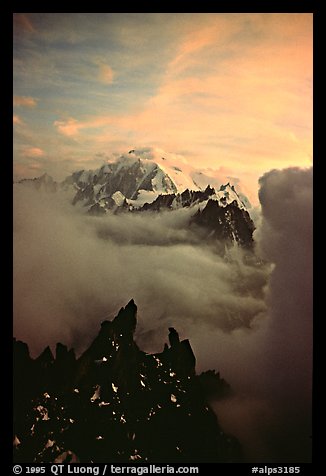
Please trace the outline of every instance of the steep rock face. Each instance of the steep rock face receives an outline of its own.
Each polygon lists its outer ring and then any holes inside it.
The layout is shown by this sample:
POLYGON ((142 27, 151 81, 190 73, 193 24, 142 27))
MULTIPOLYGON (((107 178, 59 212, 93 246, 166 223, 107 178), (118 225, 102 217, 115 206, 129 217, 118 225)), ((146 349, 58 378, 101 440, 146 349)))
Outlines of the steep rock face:
MULTIPOLYGON (((157 164, 139 159, 135 160, 128 159, 124 157, 118 162, 104 165, 100 169, 93 171, 83 171, 75 172, 63 182, 61 186, 65 188, 72 186, 76 189, 76 194, 73 200, 73 205, 82 200, 85 206, 92 206, 98 204, 105 209, 111 209, 113 204, 110 200, 116 192, 120 192, 123 197, 132 200, 136 200, 140 191, 148 191, 160 193, 167 193, 176 192, 177 188, 170 178, 157 164)), ((114 199, 114 205, 118 205, 114 199)))
POLYGON ((179 208, 193 208, 193 213, 189 225, 197 225, 205 232, 201 234, 207 238, 218 240, 224 243, 236 243, 241 246, 249 248, 253 245, 253 233, 255 227, 245 206, 232 185, 228 184, 222 187, 217 191, 213 188, 209 186, 203 191, 194 191, 186 190, 180 194, 173 194, 159 195, 155 201, 151 203, 144 204, 137 212, 148 211, 152 211, 159 212, 165 210, 175 210, 179 208))
MULTIPOLYGON (((241 246, 250 247, 253 241, 252 237, 254 226, 246 207, 251 206, 247 198, 237 192, 234 186, 229 183, 215 188, 208 185, 202 190, 193 179, 194 172, 182 171, 179 167, 168 165, 163 157, 157 163, 152 160, 147 160, 139 158, 135 150, 131 150, 127 156, 123 155, 114 162, 106 164, 96 170, 83 170, 75 172, 58 185, 53 179, 46 174, 38 178, 20 181, 39 190, 53 191, 60 190, 74 190, 72 205, 82 203, 89 214, 94 215, 102 215, 108 213, 134 212, 132 213, 149 212, 174 211, 180 209, 192 209, 192 215, 188 225, 197 225, 200 229, 200 235, 205 239, 213 239, 221 241, 221 250, 225 249, 224 245, 237 243, 241 246), (193 188, 185 188, 185 184, 189 185, 193 188)), ((202 174, 196 174, 197 179, 202 174)))
POLYGON ((207 204, 202 210, 198 210, 191 220, 191 223, 198 225, 208 230, 210 237, 225 242, 235 242, 244 247, 251 247, 253 244, 253 232, 255 228, 254 224, 250 217, 249 213, 245 209, 240 209, 235 201, 229 204, 224 207, 219 205, 218 201, 214 200, 208 200, 207 204))
POLYGON ((151 203, 145 203, 139 210, 146 211, 160 211, 166 209, 174 210, 180 208, 187 208, 203 202, 216 192, 215 190, 208 185, 204 191, 196 191, 187 189, 181 193, 175 194, 161 194, 151 203))
POLYGON ((61 344, 57 345, 55 359, 49 348, 36 360, 31 359, 26 344, 14 340, 14 389, 15 393, 14 410, 14 458, 15 462, 126 462, 138 461, 162 463, 183 462, 238 462, 241 458, 241 451, 237 440, 224 434, 207 402, 207 381, 218 392, 220 382, 215 373, 200 379, 195 372, 196 360, 188 340, 180 340, 175 328, 169 328, 169 343, 161 353, 147 354, 139 349, 133 338, 136 325, 137 307, 132 299, 126 307, 121 309, 114 320, 102 322, 100 332, 85 352, 76 361, 74 353, 61 344))
MULTIPOLYGON (((206 200, 211 196, 220 201, 221 207, 236 201, 240 209, 245 209, 250 206, 249 200, 243 195, 238 193, 230 182, 215 189, 208 185, 210 177, 206 177, 207 183, 203 188, 199 187, 194 178, 195 172, 183 170, 167 162, 163 157, 156 162, 138 157, 135 151, 131 150, 127 156, 123 155, 114 162, 103 165, 100 169, 87 171, 83 170, 75 172, 60 184, 61 189, 73 188, 76 192, 73 201, 73 205, 81 202, 91 213, 95 213, 120 208, 152 210, 157 211, 164 208, 174 209, 188 207, 206 200)), ((213 183, 217 182, 212 177, 213 183)), ((202 178, 204 174, 199 174, 202 178)))

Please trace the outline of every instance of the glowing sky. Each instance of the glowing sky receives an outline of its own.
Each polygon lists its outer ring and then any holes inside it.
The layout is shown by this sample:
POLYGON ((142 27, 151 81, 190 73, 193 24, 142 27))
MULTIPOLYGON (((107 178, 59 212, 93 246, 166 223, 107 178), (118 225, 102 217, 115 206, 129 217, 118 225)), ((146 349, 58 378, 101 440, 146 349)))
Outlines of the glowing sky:
POLYGON ((254 188, 259 176, 267 170, 292 166, 310 167, 312 160, 312 14, 228 14, 172 13, 168 14, 120 13, 16 13, 14 17, 14 178, 35 177, 46 171, 61 180, 74 170, 99 167, 113 152, 126 152, 133 148, 151 146, 182 155, 195 167, 209 167, 239 178, 247 187, 254 188))

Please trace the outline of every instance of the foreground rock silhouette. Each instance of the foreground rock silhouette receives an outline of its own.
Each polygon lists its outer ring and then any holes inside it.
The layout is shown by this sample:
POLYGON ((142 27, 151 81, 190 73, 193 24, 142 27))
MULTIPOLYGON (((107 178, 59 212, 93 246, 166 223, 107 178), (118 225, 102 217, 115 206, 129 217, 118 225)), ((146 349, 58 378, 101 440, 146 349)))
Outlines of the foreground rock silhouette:
POLYGON ((165 345, 163 352, 155 354, 147 354, 139 349, 133 338, 137 322, 137 307, 132 299, 112 321, 102 321, 100 332, 85 352, 77 360, 73 351, 62 344, 57 344, 55 358, 49 347, 36 359, 31 359, 27 345, 14 339, 14 462, 95 462, 151 462, 155 463, 202 462, 241 462, 241 447, 236 439, 224 433, 207 401, 207 397, 223 397, 229 393, 229 385, 212 370, 197 377, 195 371, 196 360, 188 340, 180 340, 175 328, 169 328, 169 345, 165 345))

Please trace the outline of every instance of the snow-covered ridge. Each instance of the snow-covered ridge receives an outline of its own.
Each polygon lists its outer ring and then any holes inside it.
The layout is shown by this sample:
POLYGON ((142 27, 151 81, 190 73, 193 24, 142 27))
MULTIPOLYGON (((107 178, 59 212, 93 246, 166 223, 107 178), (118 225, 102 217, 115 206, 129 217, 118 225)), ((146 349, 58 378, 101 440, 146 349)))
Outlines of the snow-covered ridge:
POLYGON ((111 160, 96 170, 83 170, 75 172, 64 181, 62 186, 65 187, 73 185, 77 191, 75 202, 84 200, 88 203, 97 204, 106 209, 109 197, 114 199, 113 195, 119 191, 119 204, 124 198, 129 205, 135 208, 141 207, 146 203, 151 203, 160 195, 175 193, 181 193, 188 189, 194 191, 204 191, 208 185, 214 187, 216 192, 212 198, 219 201, 223 207, 235 200, 240 208, 245 209, 250 208, 250 203, 248 199, 236 191, 233 185, 228 182, 225 186, 215 177, 193 167, 181 156, 164 153, 161 149, 148 148, 137 150, 133 149, 117 158, 111 160))
POLYGON ((86 206, 95 206, 100 207, 104 210, 115 206, 119 207, 127 205, 136 208, 140 208, 146 203, 153 203, 160 195, 181 194, 186 190, 195 191, 205 191, 208 185, 215 191, 210 198, 219 202, 220 206, 225 206, 235 201, 241 209, 247 209, 251 207, 249 200, 242 194, 229 182, 224 185, 213 171, 196 169, 188 163, 183 156, 167 153, 162 150, 154 148, 144 148, 138 150, 134 149, 111 160, 94 170, 81 170, 74 172, 59 184, 46 174, 36 179, 22 181, 25 183, 39 189, 50 189, 54 191, 57 189, 72 190, 75 194, 73 201, 75 205, 78 201, 86 206))
POLYGON ((215 239, 232 243, 236 242, 242 246, 251 246, 254 226, 247 209, 245 201, 230 182, 216 186, 216 181, 213 185, 208 184, 204 173, 196 171, 199 184, 192 179, 193 169, 186 163, 181 163, 161 157, 155 161, 150 158, 140 158, 135 151, 131 151, 128 155, 120 157, 116 160, 105 164, 96 170, 82 170, 74 172, 59 185, 47 176, 22 182, 40 190, 69 192, 73 194, 72 205, 79 204, 91 215, 99 215, 111 213, 133 212, 137 213, 173 211, 184 209, 189 209, 189 226, 196 226, 207 231, 209 239, 215 239))
POLYGON ((247 208, 243 200, 241 199, 234 186, 229 183, 225 184, 227 185, 221 185, 220 189, 213 195, 211 197, 212 199, 217 200, 219 201, 219 205, 225 206, 235 201, 240 209, 242 209, 246 210, 247 208))

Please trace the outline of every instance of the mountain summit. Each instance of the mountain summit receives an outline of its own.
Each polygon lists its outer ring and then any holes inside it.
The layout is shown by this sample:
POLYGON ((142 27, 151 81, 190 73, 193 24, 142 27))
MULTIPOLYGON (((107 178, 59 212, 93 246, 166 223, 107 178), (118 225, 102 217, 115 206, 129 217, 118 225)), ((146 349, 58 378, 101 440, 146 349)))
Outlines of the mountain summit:
POLYGON ((226 199, 228 203, 232 202, 232 197, 238 201, 240 207, 250 208, 250 203, 246 196, 237 193, 232 185, 228 184, 223 186, 215 177, 206 175, 201 171, 194 168, 176 156, 166 158, 158 154, 156 149, 130 150, 128 154, 122 155, 114 161, 110 162, 95 170, 83 170, 77 171, 63 181, 61 185, 63 188, 74 187, 76 191, 74 199, 74 204, 81 201, 87 206, 95 205, 109 208, 115 205, 121 206, 123 200, 134 208, 138 208, 147 203, 151 203, 161 194, 181 193, 188 189, 194 191, 203 191, 209 185, 215 187, 220 193, 221 198, 226 199))
POLYGON ((72 205, 81 204, 91 215, 98 215, 107 213, 134 212, 150 212, 173 211, 183 208, 188 208, 192 211, 189 226, 195 226, 204 233, 200 233, 201 237, 217 239, 226 243, 236 243, 242 246, 251 246, 253 242, 252 235, 255 228, 248 211, 251 206, 249 200, 242 194, 229 182, 225 184, 219 184, 217 179, 206 175, 175 156, 166 158, 158 154, 156 149, 144 149, 139 151, 132 149, 128 154, 122 155, 114 161, 110 162, 95 170, 84 170, 76 171, 59 184, 46 174, 39 178, 20 182, 45 191, 68 190, 73 192, 72 205))

